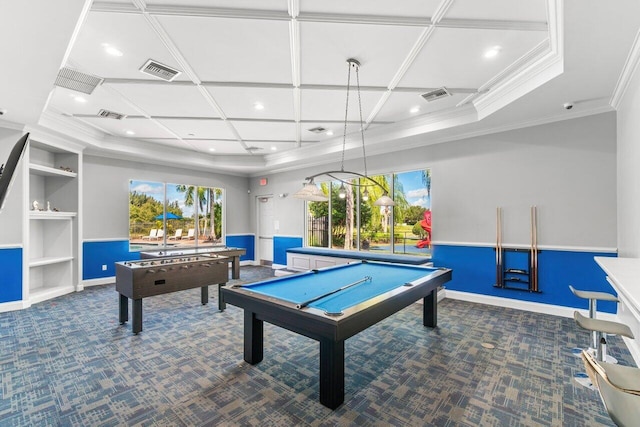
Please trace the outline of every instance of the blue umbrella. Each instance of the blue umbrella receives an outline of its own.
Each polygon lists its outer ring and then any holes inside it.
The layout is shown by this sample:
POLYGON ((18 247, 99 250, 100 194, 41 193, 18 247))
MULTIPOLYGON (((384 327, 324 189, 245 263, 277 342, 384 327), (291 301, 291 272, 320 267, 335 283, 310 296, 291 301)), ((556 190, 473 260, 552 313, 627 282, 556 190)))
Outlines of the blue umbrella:
MULTIPOLYGON (((166 218, 167 220, 171 220, 182 219, 182 217, 170 212, 166 213, 166 218)), ((163 218, 163 214, 161 214, 157 216, 154 218, 157 220, 162 220, 163 218)))

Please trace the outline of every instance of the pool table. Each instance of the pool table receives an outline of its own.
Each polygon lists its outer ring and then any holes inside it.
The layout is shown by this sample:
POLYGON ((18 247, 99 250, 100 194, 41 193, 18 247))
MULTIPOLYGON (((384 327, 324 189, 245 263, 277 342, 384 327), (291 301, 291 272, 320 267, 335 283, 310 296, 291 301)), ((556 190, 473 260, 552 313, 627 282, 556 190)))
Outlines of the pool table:
POLYGON ((344 402, 344 356, 345 340, 423 298, 423 324, 431 328, 437 325, 437 288, 451 279, 452 270, 372 261, 361 261, 350 264, 309 271, 256 283, 226 287, 222 291, 225 302, 244 309, 244 360, 251 364, 258 364, 263 358, 263 321, 270 323, 319 341, 320 345, 320 403, 334 410, 344 402))

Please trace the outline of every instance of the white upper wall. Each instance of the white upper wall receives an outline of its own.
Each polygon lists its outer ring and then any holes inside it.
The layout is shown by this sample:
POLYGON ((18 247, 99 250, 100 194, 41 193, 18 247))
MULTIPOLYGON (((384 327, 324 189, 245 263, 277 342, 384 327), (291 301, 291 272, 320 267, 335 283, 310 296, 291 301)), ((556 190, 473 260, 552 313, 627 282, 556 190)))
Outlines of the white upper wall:
POLYGON ((129 221, 129 179, 138 180, 224 188, 225 208, 223 223, 227 234, 239 234, 249 232, 248 178, 231 176, 149 164, 92 156, 84 156, 84 175, 83 179, 84 189, 84 225, 83 236, 84 240, 128 239, 129 221))
POLYGON ((618 186, 617 184, 618 200, 617 212, 619 225, 618 236, 619 257, 640 257, 640 121, 640 69, 636 68, 630 79, 625 93, 618 107, 618 121, 617 125, 618 139, 617 168, 618 186))
MULTIPOLYGON (((431 167, 432 184, 433 237, 435 242, 465 244, 496 244, 496 207, 503 207, 503 244, 530 244, 530 207, 536 205, 538 210, 538 244, 542 246, 612 250, 616 249, 616 123, 615 112, 597 115, 424 147, 368 158, 369 173, 401 172, 431 167)), ((339 164, 269 176, 267 186, 259 186, 257 177, 250 180, 252 195, 293 193, 299 189, 305 176, 327 169, 337 169, 339 164)), ((289 197, 283 198, 275 197, 274 218, 281 225, 278 234, 302 236, 304 232, 303 201, 289 197)), ((345 169, 362 172, 362 160, 345 162, 345 169)))

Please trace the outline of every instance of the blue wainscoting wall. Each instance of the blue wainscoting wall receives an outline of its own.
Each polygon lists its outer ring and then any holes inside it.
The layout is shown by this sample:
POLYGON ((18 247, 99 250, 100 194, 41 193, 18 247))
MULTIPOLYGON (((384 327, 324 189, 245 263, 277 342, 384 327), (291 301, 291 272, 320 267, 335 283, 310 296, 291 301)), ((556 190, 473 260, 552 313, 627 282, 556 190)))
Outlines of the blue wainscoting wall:
POLYGON ((273 236, 273 263, 281 265, 287 265, 287 249, 294 248, 298 248, 303 246, 303 237, 281 236, 273 236))
POLYGON ((245 235, 226 235, 225 245, 231 247, 246 248, 246 254, 240 257, 241 262, 246 260, 251 261, 255 261, 255 236, 252 234, 245 235))
POLYGON ((115 276, 115 262, 134 260, 140 260, 139 252, 129 252, 129 240, 118 240, 116 241, 92 241, 83 243, 83 280, 95 279, 115 276), (105 271, 101 270, 103 265, 108 266, 105 271))
MULTIPOLYGON (((446 288, 451 290, 568 307, 587 308, 588 302, 573 295, 568 288, 570 284, 579 289, 616 293, 606 280, 604 271, 594 262, 594 256, 617 256, 612 253, 567 251, 555 250, 540 250, 538 257, 538 289, 542 292, 538 293, 498 288, 494 287, 496 280, 496 256, 494 248, 446 245, 433 245, 433 258, 434 266, 451 268, 453 272, 452 280, 446 284, 446 288)), ((522 253, 506 253, 505 258, 510 257, 510 265, 529 270, 526 252, 522 253)), ((611 302, 599 302, 598 311, 616 314, 616 304, 611 302)))
POLYGON ((22 300, 22 289, 23 285, 22 280, 22 256, 23 258, 22 248, 2 248, 0 252, 0 303, 16 301, 22 300))

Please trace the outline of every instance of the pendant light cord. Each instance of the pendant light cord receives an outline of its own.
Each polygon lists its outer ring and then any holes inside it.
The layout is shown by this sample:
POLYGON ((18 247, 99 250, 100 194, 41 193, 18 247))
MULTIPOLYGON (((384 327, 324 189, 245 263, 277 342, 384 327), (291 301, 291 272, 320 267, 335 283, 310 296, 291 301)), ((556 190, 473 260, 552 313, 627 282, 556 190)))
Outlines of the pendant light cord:
POLYGON ((346 147, 347 124, 348 118, 349 92, 350 94, 350 83, 351 67, 352 65, 356 66, 355 64, 348 60, 348 75, 346 96, 345 109, 345 115, 343 137, 342 155, 341 162, 341 171, 344 171, 344 159, 346 147))

